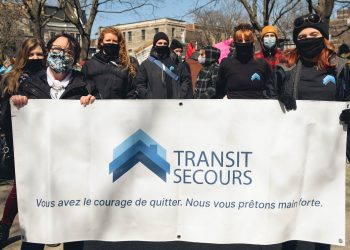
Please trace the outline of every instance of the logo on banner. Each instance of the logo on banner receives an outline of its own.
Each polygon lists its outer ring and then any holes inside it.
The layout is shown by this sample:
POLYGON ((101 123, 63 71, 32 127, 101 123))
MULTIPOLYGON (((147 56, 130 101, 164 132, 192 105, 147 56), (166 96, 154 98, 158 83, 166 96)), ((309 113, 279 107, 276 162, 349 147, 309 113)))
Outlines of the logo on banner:
POLYGON ((113 183, 117 180, 138 163, 140 162, 146 167, 159 177, 166 183, 166 174, 170 172, 170 164, 166 160, 166 150, 148 135, 140 129, 124 141, 118 146, 114 149, 113 154, 113 161, 109 165, 109 173, 113 175, 113 183))

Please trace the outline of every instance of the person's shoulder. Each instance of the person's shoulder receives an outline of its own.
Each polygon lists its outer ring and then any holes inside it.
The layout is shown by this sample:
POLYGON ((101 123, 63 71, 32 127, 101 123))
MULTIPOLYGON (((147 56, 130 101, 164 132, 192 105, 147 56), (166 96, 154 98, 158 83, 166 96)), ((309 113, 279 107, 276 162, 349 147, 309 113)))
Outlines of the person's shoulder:
POLYGON ((255 59, 256 63, 264 65, 268 65, 268 62, 263 58, 258 58, 256 57, 255 59))
POLYGON ((72 72, 71 70, 72 78, 77 79, 84 79, 84 75, 81 71, 75 70, 73 68, 72 72))
POLYGON ((143 64, 143 66, 147 65, 152 64, 153 60, 157 60, 157 59, 151 56, 149 56, 143 60, 140 64, 142 66, 143 64))
POLYGON ((254 60, 257 65, 259 65, 264 68, 271 68, 270 64, 268 63, 266 59, 262 58, 255 58, 255 60, 254 60))
POLYGON ((130 60, 131 63, 134 64, 139 64, 138 60, 134 57, 133 56, 129 56, 130 60))
POLYGON ((229 64, 235 63, 234 57, 225 57, 227 58, 223 58, 221 61, 220 66, 225 66, 229 64))
POLYGON ((258 60, 260 58, 264 58, 264 55, 262 50, 259 51, 255 53, 255 56, 258 60))
POLYGON ((276 65, 276 72, 284 72, 288 74, 290 73, 294 73, 294 72, 296 69, 296 64, 289 66, 287 64, 283 63, 280 63, 276 65))
POLYGON ((346 59, 338 56, 337 55, 333 55, 331 58, 331 63, 336 65, 338 69, 339 68, 342 68, 350 61, 346 59))
POLYGON ((47 77, 47 68, 45 68, 41 70, 34 74, 29 77, 25 77, 26 81, 33 81, 33 82, 43 78, 46 79, 47 77))
POLYGON ((84 66, 86 65, 90 65, 89 66, 91 65, 98 64, 106 64, 106 63, 102 58, 100 55, 100 53, 97 53, 94 55, 89 59, 85 62, 84 66))

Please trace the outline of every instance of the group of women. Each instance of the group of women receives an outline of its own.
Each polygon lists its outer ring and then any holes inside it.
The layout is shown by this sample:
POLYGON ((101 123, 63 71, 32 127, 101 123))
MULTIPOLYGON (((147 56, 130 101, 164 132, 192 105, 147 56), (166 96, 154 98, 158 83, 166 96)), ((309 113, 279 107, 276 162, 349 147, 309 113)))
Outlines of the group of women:
MULTIPOLYGON (((72 69, 79 59, 80 49, 79 43, 70 35, 60 34, 50 40, 46 46, 36 38, 27 39, 23 44, 12 70, 4 76, 1 82, 1 131, 10 149, 9 156, 13 155, 12 131, 9 105, 10 101, 19 108, 27 104, 28 99, 80 99, 80 104, 85 106, 93 103, 95 99, 124 99, 128 98, 159 99, 170 99, 193 98, 192 84, 190 69, 169 47, 169 37, 161 31, 155 35, 150 57, 139 65, 136 60, 128 55, 125 40, 119 29, 107 28, 102 31, 98 41, 99 52, 84 64, 81 72, 72 69)), ((234 53, 222 61, 215 69, 214 83, 209 86, 215 90, 210 92, 209 98, 248 99, 277 98, 284 104, 286 110, 296 110, 296 100, 342 101, 349 100, 350 71, 345 61, 336 56, 335 49, 329 40, 328 27, 318 15, 310 14, 297 18, 294 22, 293 38, 296 48, 285 53, 285 61, 273 66, 264 57, 255 57, 255 32, 250 24, 241 24, 236 27, 234 33, 234 53)), ((16 186, 15 182, 7 199, 3 216, 0 225, 0 242, 8 238, 10 228, 17 213, 16 186)), ((277 33, 272 29, 266 29, 262 34, 262 47, 272 55, 277 46, 277 33)), ((211 47, 205 49, 201 59, 202 64, 208 63, 212 64, 218 60, 220 53, 211 47), (210 59, 204 60, 210 54, 210 59)), ((22 249, 44 249, 44 244, 23 242, 22 249)), ((83 249, 83 242, 65 243, 65 249, 83 249)), ((296 248, 303 243, 288 242, 281 245, 284 250, 296 248)), ((346 110, 339 116, 344 123, 350 122, 350 113, 346 110)), ((301 249, 329 249, 329 245, 315 244, 310 248, 301 249)), ((200 93, 206 93, 207 82, 200 87, 200 93)), ((240 249, 259 249, 259 246, 246 246, 240 249)), ((209 66, 205 71, 204 77, 208 74, 209 66)), ((211 249, 221 249, 217 245, 211 249)), ((201 96, 197 92, 197 99, 201 96)))

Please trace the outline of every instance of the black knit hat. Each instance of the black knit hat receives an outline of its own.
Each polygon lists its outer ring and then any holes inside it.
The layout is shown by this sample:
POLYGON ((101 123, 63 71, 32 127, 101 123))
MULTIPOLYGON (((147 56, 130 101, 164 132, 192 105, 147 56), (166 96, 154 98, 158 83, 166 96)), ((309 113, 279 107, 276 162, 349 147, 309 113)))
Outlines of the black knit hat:
POLYGON ((169 39, 167 35, 163 32, 159 32, 155 34, 154 37, 153 42, 153 46, 155 46, 157 42, 158 41, 162 39, 167 41, 169 44, 169 39))
POLYGON ((178 39, 173 39, 171 43, 170 48, 172 50, 179 48, 183 50, 183 46, 180 41, 176 40, 178 39))
POLYGON ((313 28, 319 30, 323 37, 327 39, 329 39, 329 35, 328 26, 321 18, 320 21, 316 23, 312 22, 310 22, 308 18, 312 15, 317 15, 315 14, 309 14, 296 18, 294 22, 295 25, 296 20, 299 20, 303 21, 301 25, 297 27, 296 28, 294 24, 293 37, 294 44, 295 42, 296 44, 298 35, 303 29, 308 28, 313 28))

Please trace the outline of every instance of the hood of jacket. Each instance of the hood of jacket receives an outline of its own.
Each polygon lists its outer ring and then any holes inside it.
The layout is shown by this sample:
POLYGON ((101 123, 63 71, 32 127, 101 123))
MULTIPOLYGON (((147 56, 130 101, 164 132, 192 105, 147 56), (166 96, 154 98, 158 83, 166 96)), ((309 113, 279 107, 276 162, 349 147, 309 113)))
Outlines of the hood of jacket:
POLYGON ((205 52, 205 58, 206 56, 205 65, 209 65, 214 63, 218 63, 219 57, 220 59, 221 51, 219 49, 211 46, 208 46, 204 48, 205 52))

